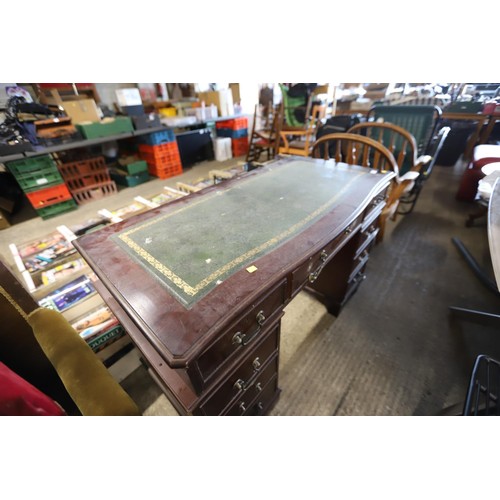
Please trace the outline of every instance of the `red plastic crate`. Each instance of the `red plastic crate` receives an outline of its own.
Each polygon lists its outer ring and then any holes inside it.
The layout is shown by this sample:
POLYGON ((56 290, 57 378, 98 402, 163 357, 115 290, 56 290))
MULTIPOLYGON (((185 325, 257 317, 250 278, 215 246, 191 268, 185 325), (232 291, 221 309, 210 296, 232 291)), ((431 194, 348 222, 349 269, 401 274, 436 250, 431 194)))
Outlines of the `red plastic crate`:
POLYGON ((181 162, 164 167, 157 167, 148 165, 148 170, 149 174, 157 177, 161 179, 164 179, 179 175, 183 173, 181 162))
POLYGON ((35 209, 39 209, 48 206, 65 201, 70 200, 72 197, 65 183, 43 189, 31 192, 26 194, 30 202, 35 209))
POLYGON ((114 181, 109 181, 111 182, 106 182, 99 185, 95 185, 89 188, 78 189, 72 192, 74 198, 78 205, 82 205, 92 201, 101 199, 103 198, 117 193, 117 189, 116 185, 114 181))
POLYGON ((139 144, 139 152, 144 153, 155 156, 163 156, 167 154, 179 154, 178 146, 176 141, 171 142, 152 146, 151 145, 139 144))
POLYGON ((107 170, 106 162, 103 156, 96 157, 65 163, 61 163, 57 166, 64 179, 72 179, 79 176, 88 175, 101 172, 103 170, 107 170))
POLYGON ((234 130, 236 130, 248 128, 248 119, 245 117, 240 117, 242 118, 237 118, 229 120, 220 121, 216 122, 216 128, 226 128, 234 130))
POLYGON ((169 166, 173 164, 181 164, 180 154, 178 153, 167 153, 163 155, 154 156, 150 154, 146 153, 139 153, 141 158, 147 162, 149 166, 160 167, 165 166, 169 166))
POLYGON ((68 188, 72 191, 86 187, 88 187, 111 181, 111 177, 107 168, 100 171, 96 171, 95 173, 72 178, 67 178, 65 181, 68 188))
POLYGON ((232 152, 234 157, 238 156, 242 156, 247 154, 249 148, 248 137, 245 137, 237 139, 232 139, 232 152))

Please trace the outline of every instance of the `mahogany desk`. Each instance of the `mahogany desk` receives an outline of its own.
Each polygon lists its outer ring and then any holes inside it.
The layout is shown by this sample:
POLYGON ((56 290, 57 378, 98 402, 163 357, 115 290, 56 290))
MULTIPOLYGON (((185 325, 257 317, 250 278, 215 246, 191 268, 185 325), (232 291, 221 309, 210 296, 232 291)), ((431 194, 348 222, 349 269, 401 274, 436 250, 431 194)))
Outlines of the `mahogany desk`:
POLYGON ((394 173, 375 173, 366 168, 310 158, 280 157, 264 167, 79 238, 73 243, 100 279, 99 290, 140 351, 153 376, 181 415, 248 415, 265 414, 279 397, 278 374, 280 323, 284 307, 306 286, 336 315, 364 279, 367 260, 378 231, 378 222, 394 173))

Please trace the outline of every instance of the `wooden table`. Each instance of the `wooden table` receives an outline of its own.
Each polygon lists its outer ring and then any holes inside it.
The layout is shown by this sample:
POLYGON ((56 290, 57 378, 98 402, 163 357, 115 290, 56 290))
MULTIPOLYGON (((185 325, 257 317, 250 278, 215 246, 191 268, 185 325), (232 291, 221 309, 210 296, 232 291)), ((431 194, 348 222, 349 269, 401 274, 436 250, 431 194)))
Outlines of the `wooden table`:
POLYGON ((497 114, 469 113, 461 113, 443 112, 442 119, 447 120, 478 122, 473 133, 469 138, 463 155, 464 159, 469 161, 472 157, 473 150, 476 145, 486 143, 490 135, 497 120, 500 120, 500 116, 497 114))
POLYGON ((266 166, 79 238, 73 243, 100 279, 99 290, 140 351, 152 374, 180 414, 203 415, 254 415, 267 413, 279 396, 278 376, 280 321, 285 307, 305 286, 322 301, 331 313, 337 315, 364 279, 369 253, 378 232, 378 222, 394 173, 375 173, 365 168, 309 158, 287 157, 269 162, 266 166))

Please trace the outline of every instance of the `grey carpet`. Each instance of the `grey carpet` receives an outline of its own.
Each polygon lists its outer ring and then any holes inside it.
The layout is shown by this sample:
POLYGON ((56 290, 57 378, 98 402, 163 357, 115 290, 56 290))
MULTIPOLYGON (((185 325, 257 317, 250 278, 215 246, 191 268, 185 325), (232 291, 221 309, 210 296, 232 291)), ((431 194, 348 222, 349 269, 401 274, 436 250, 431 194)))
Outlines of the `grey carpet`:
MULTIPOLYGON (((500 301, 479 282, 451 242, 453 236, 459 237, 482 266, 491 271, 485 219, 477 222, 474 227, 466 228, 464 224, 468 214, 475 210, 475 205, 456 201, 455 196, 464 166, 460 162, 454 167, 436 167, 424 188, 413 213, 388 224, 389 228, 383 243, 374 248, 368 263, 367 278, 337 319, 328 314, 320 304, 302 291, 288 307, 282 322, 280 372, 279 384, 283 392, 270 415, 438 415, 444 407, 463 402, 471 369, 476 356, 483 352, 500 359, 500 345, 495 329, 466 321, 453 319, 448 312, 449 305, 480 309, 490 312, 500 312, 500 301)), ((156 391, 148 391, 150 397, 144 398, 145 383, 136 382, 149 376, 141 369, 135 375, 135 383, 124 381, 128 391, 139 400, 145 415, 176 415, 164 395, 155 399, 156 391)))

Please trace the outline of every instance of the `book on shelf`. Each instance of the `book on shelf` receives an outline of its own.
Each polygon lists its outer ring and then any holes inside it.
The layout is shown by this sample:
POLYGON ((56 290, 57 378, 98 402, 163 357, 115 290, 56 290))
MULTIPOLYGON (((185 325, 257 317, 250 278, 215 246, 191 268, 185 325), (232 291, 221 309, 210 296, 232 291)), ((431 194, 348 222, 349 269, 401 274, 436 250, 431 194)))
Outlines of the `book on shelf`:
POLYGON ((56 230, 46 236, 18 245, 13 243, 9 245, 12 254, 18 269, 22 273, 26 271, 31 274, 37 273, 55 265, 56 263, 77 252, 72 243, 76 237, 72 231, 65 226, 58 226, 56 230))
POLYGON ((125 335, 125 332, 118 320, 111 311, 108 306, 102 305, 81 316, 70 323, 79 335, 84 339, 94 352, 100 351, 125 335))
POLYGON ((86 265, 85 261, 81 258, 73 260, 55 266, 51 268, 41 272, 40 278, 41 280, 41 285, 47 285, 55 283, 70 276, 76 272, 84 268, 86 265))
POLYGON ((112 211, 105 209, 98 210, 98 214, 104 218, 112 222, 112 223, 119 222, 127 218, 142 212, 149 210, 150 207, 148 207, 141 203, 135 201, 130 204, 112 211))
POLYGON ((117 319, 110 310, 108 306, 104 305, 91 311, 71 322, 71 325, 84 340, 89 340, 96 336, 105 332, 111 328, 119 324, 117 319))
POLYGON ((94 285, 92 284, 90 276, 84 275, 55 290, 43 298, 38 302, 40 306, 56 310, 60 312, 65 310, 96 292, 94 285))
POLYGON ((125 331, 121 324, 119 324, 106 331, 86 341, 93 351, 97 353, 124 336, 125 335, 125 331))

